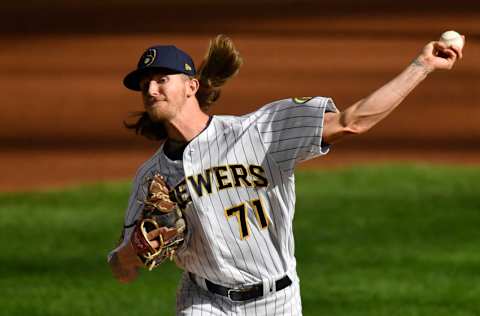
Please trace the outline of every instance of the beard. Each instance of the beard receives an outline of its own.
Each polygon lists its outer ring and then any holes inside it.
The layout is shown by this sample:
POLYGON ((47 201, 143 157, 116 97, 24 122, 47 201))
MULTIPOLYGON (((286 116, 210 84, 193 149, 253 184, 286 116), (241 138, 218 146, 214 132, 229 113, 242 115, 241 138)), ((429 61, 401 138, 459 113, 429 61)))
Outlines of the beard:
POLYGON ((148 109, 147 110, 148 115, 153 122, 161 122, 165 121, 166 118, 164 113, 156 108, 157 107, 152 107, 148 109))
POLYGON ((146 110, 151 120, 155 122, 163 122, 168 120, 174 116, 174 114, 173 107, 168 103, 164 101, 156 101, 150 105, 146 106, 146 110))

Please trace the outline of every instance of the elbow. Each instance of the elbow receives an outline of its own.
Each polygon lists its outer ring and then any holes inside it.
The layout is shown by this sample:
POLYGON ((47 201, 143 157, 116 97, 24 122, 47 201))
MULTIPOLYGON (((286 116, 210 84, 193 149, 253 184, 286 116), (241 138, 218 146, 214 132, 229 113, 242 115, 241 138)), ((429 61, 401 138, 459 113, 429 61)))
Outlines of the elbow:
POLYGON ((362 134, 369 130, 370 126, 366 125, 364 121, 359 117, 353 114, 348 112, 344 112, 340 117, 339 124, 341 126, 342 134, 347 135, 357 135, 362 134))
POLYGON ((367 129, 362 126, 358 124, 353 123, 353 121, 348 121, 341 118, 340 120, 330 120, 325 122, 325 127, 323 131, 323 142, 327 144, 332 144, 348 136, 352 135, 356 135, 364 133, 367 129))
POLYGON ((359 135, 364 133, 370 129, 370 128, 364 125, 356 123, 357 122, 352 122, 346 125, 345 125, 343 129, 345 134, 350 135, 359 135))

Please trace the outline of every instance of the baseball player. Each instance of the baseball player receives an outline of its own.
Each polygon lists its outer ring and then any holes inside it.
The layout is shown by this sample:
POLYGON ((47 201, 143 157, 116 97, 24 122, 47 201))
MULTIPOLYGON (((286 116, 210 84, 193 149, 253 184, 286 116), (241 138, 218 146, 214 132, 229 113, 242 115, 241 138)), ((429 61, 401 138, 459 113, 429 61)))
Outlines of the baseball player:
MULTIPOLYGON (((230 40, 224 36, 219 36, 212 42, 206 58, 197 72, 190 55, 173 46, 152 46, 142 55, 136 69, 125 77, 124 84, 127 88, 141 93, 145 111, 136 124, 126 126, 149 138, 164 140, 157 152, 138 169, 127 208, 121 242, 109 255, 109 263, 115 277, 122 282, 129 282, 135 279, 143 265, 131 240, 132 232, 141 212, 145 189, 145 179, 156 173, 160 173, 171 188, 171 195, 182 209, 187 225, 185 244, 176 254, 175 263, 184 271, 177 293, 177 315, 302 315, 302 310, 294 249, 292 222, 295 208, 294 169, 300 162, 327 154, 331 145, 346 136, 364 133, 392 112, 412 90, 434 70, 451 68, 462 55, 462 48, 448 46, 438 41, 428 43, 416 59, 392 80, 369 95, 342 111, 337 110, 332 99, 325 97, 292 98, 272 102, 247 115, 241 116, 209 116, 204 110, 218 98, 221 85, 237 72, 242 60, 230 40)), ((163 231, 156 230, 147 236, 153 240, 163 231)))

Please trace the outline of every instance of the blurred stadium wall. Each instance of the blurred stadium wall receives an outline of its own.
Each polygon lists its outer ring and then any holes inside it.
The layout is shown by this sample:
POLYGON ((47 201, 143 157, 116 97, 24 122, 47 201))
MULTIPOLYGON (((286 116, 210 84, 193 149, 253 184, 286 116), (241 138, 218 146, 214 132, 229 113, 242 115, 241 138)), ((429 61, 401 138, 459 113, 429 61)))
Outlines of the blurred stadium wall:
POLYGON ((134 67, 144 48, 156 43, 172 43, 190 52, 198 64, 201 60, 210 38, 219 32, 233 37, 246 61, 238 77, 228 83, 219 102, 212 109, 212 114, 243 114, 273 100, 295 96, 319 95, 332 97, 339 108, 344 108, 368 94, 394 76, 414 58, 428 41, 437 39, 441 32, 453 28, 468 36, 464 59, 453 71, 435 73, 408 97, 400 108, 371 132, 336 145, 336 152, 318 164, 411 158, 415 160, 431 161, 480 162, 480 150, 480 6, 479 1, 457 1, 454 5, 446 1, 318 1, 112 1, 33 1, 27 2, 10 2, 3 4, 0 25, 0 82, 2 90, 0 137, 1 189, 7 190, 33 171, 42 175, 43 181, 55 184, 68 183, 70 179, 91 180, 131 176, 138 164, 159 145, 139 138, 124 129, 122 124, 130 112, 141 110, 140 97, 122 87, 122 77, 134 67))

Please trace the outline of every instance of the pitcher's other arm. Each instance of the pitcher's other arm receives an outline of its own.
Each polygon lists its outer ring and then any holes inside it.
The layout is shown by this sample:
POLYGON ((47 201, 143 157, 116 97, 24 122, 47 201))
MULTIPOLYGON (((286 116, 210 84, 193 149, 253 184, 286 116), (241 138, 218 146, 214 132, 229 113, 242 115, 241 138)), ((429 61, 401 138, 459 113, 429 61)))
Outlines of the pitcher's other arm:
POLYGON ((405 98, 408 94, 426 78, 429 73, 436 69, 451 69, 458 58, 462 58, 462 50, 455 47, 447 47, 447 45, 441 42, 431 42, 424 47, 421 54, 402 72, 389 82, 375 91, 367 97, 360 100, 343 111, 335 113, 326 113, 323 131, 323 142, 331 144, 347 135, 364 133, 391 113, 405 98))

